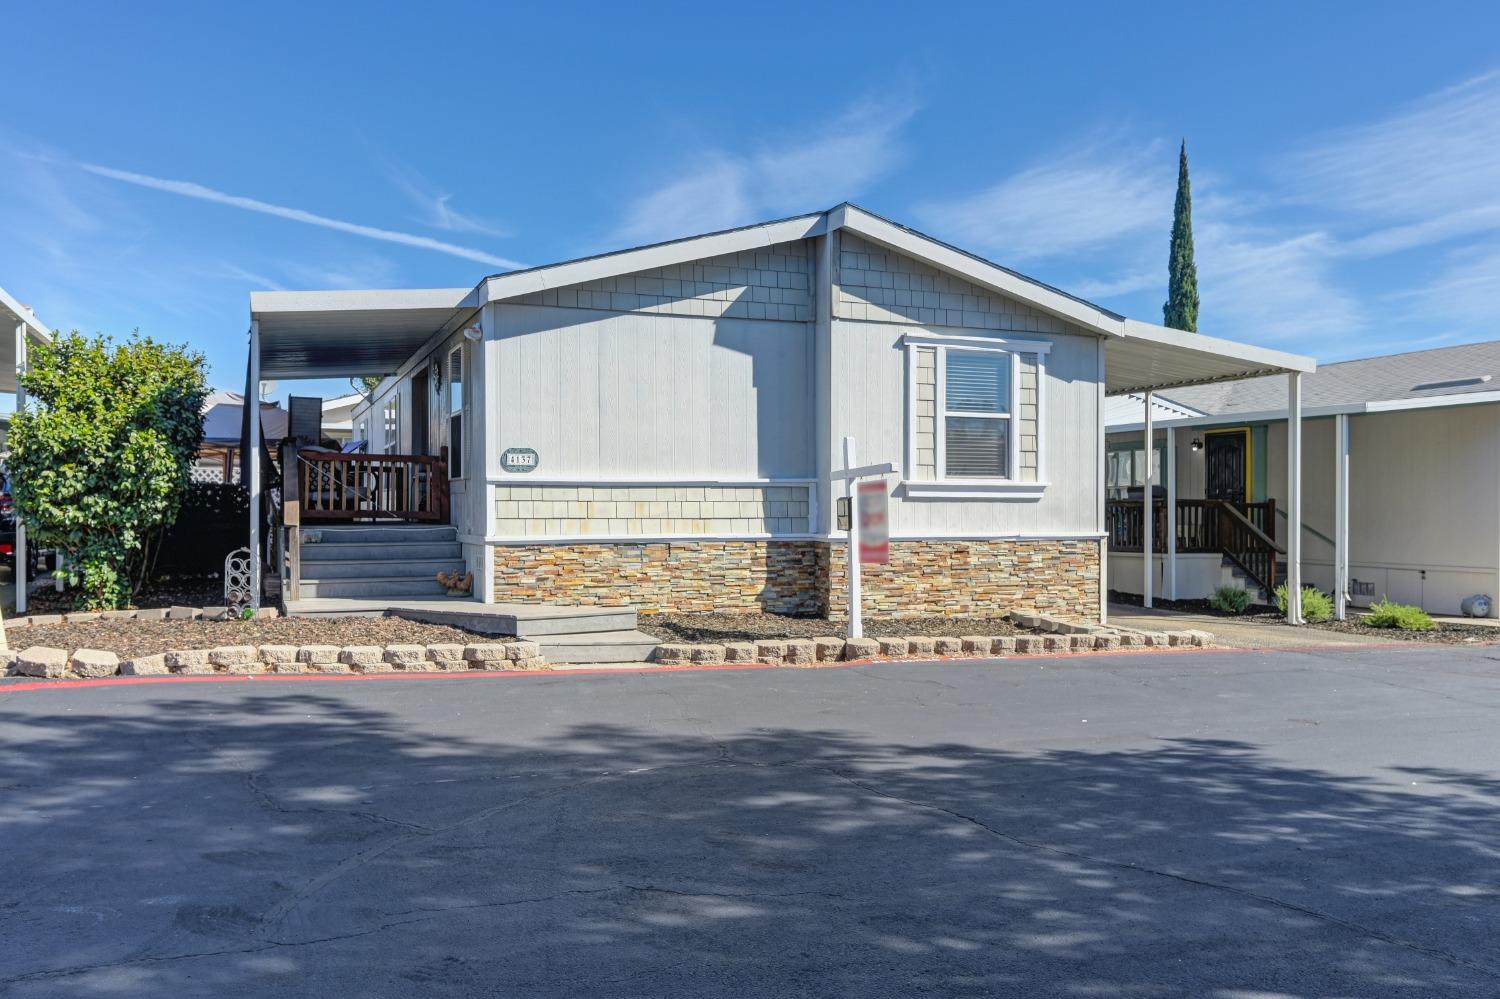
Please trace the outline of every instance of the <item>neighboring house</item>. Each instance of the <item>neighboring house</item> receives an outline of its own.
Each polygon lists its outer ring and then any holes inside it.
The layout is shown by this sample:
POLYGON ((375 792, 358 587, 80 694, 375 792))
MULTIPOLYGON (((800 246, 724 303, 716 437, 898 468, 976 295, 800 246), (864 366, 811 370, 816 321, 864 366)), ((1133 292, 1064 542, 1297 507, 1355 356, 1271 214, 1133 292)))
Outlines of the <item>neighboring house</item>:
MULTIPOLYGON (((243 419, 243 394, 229 391, 214 391, 206 398, 202 408, 204 437, 191 469, 192 480, 198 482, 239 482, 241 478, 240 450, 243 419)), ((277 404, 262 402, 260 406, 263 440, 274 441, 286 436, 288 425, 288 413, 277 404)))
MULTIPOLYGON (((1343 586, 1351 605, 1364 606, 1384 596, 1442 614, 1458 614, 1463 597, 1476 594, 1500 595, 1500 341, 1383 356, 1326 365, 1303 379, 1302 569, 1305 581, 1331 593, 1343 586), (1339 488, 1340 455, 1345 457, 1347 488, 1339 488)), ((1285 387, 1276 379, 1265 378, 1163 391, 1154 397, 1157 522, 1154 591, 1166 597, 1203 598, 1222 582, 1275 582, 1252 578, 1221 545, 1222 504, 1234 505, 1283 549, 1287 540, 1287 433, 1285 387), (1176 524, 1177 554, 1168 558, 1168 496, 1176 524)), ((1139 528, 1145 455, 1141 395, 1110 400, 1107 462, 1111 533, 1109 588, 1138 594, 1143 589, 1139 528)), ((1283 575, 1285 556, 1264 564, 1283 575)))
MULTIPOLYGON (((50 330, 36 318, 34 311, 0 288, 0 392, 13 396, 16 408, 24 405, 24 396, 19 387, 19 374, 26 370, 29 345, 51 343, 52 337, 50 330)), ((0 516, 0 554, 13 555, 17 571, 15 609, 18 614, 26 612, 28 584, 26 578, 31 567, 27 544, 25 524, 6 509, 0 516)), ((0 454, 8 453, 9 413, 0 417, 0 454)), ((9 506, 7 493, 5 506, 9 506)))
POLYGON ((358 392, 322 401, 322 430, 324 438, 342 444, 355 439, 353 417, 354 410, 364 401, 365 396, 358 392))
MULTIPOLYGON (((813 613, 842 611, 847 549, 834 519, 844 438, 855 439, 857 464, 893 462, 901 471, 889 477, 891 562, 864 570, 865 606, 877 613, 969 615, 1034 609, 1086 620, 1103 615, 1104 395, 1255 375, 1310 372, 1311 359, 1135 322, 847 204, 825 212, 485 278, 474 288, 251 293, 250 380, 347 377, 393 372, 352 415, 355 435, 370 439, 369 455, 299 459, 282 518, 306 526, 357 517, 448 522, 481 601, 641 606, 645 610, 761 609, 813 613)), ((294 578, 293 597, 432 593, 430 568, 416 549, 391 552, 358 583, 294 578)), ((286 573, 307 573, 312 565, 293 543, 286 573)), ((384 535, 417 546, 418 531, 384 535)))

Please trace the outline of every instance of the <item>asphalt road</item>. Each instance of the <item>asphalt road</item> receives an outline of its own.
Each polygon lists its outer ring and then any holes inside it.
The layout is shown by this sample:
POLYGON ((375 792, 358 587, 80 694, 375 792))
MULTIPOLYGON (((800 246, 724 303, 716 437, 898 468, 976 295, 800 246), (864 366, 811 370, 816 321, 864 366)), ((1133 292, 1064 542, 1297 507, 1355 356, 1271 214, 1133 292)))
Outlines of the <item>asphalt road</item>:
POLYGON ((846 669, 311 682, 180 683, 37 690, 0 686, 0 996, 301 996, 850 996, 1291 997, 1496 996, 1500 983, 1500 648, 1446 648, 1318 652, 1223 652, 961 665, 889 664, 846 669))

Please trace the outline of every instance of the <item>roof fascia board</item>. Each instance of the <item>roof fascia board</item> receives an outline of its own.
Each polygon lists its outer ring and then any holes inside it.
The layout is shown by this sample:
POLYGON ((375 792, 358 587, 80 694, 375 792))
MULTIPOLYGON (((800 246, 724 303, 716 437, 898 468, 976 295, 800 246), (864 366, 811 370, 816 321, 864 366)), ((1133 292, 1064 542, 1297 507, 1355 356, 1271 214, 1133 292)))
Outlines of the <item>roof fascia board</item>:
POLYGON ((251 291, 250 298, 252 318, 281 313, 348 312, 371 311, 399 311, 409 309, 457 309, 471 292, 468 288, 384 289, 293 291, 251 291))
MULTIPOLYGON (((1381 400, 1357 403, 1304 407, 1303 419, 1338 415, 1359 415, 1461 407, 1500 403, 1500 391, 1411 399, 1381 400)), ((1281 422, 1287 418, 1286 409, 1234 414, 1210 415, 1188 418, 1159 418, 1152 420, 1155 427, 1199 427, 1253 423, 1281 422)), ((1141 421, 1125 424, 1111 424, 1106 428, 1111 432, 1138 431, 1144 429, 1141 421)))
MULTIPOLYGON (((1226 357, 1256 365, 1273 371, 1310 373, 1316 370, 1316 360, 1310 357, 1213 337, 1203 334, 1182 331, 1126 318, 1124 322, 1124 335, 1128 338, 1143 340, 1191 352, 1198 352, 1226 357)), ((1234 380, 1250 376, 1238 375, 1234 380)))
POLYGON ((867 213, 852 205, 844 205, 834 211, 839 213, 837 226, 831 212, 829 229, 843 228, 950 272, 957 274, 976 284, 1032 305, 1049 313, 1104 335, 1118 336, 1124 333, 1124 323, 1087 305, 1043 287, 867 213))
POLYGON ((1475 405, 1500 402, 1500 391, 1435 396, 1406 399, 1372 401, 1365 404, 1365 411, 1371 413, 1390 412, 1475 405))
POLYGON ((633 249, 607 255, 490 277, 481 283, 480 300, 491 302, 503 301, 528 294, 726 254, 746 251, 821 235, 825 232, 825 212, 772 223, 633 249))
MULTIPOLYGON (((1154 429, 1177 428, 1198 428, 1218 426, 1236 426, 1253 423, 1272 423, 1286 420, 1286 410, 1223 415, 1214 415, 1186 418, 1153 418, 1154 429)), ((1356 414, 1364 411, 1363 403, 1355 406, 1337 406, 1303 407, 1303 420, 1342 414, 1356 414)), ((1110 433, 1120 432, 1143 431, 1143 422, 1136 421, 1131 423, 1109 424, 1105 430, 1110 433)))

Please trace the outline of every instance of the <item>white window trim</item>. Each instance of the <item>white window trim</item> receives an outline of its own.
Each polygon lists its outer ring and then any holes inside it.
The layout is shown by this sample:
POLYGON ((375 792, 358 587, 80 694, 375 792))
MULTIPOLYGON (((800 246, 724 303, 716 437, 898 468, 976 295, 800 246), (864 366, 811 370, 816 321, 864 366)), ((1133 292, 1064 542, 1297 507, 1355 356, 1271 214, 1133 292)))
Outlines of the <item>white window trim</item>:
POLYGON ((393 454, 399 451, 400 424, 401 410, 399 393, 395 393, 381 403, 381 422, 383 438, 382 443, 382 452, 386 454, 393 454), (392 413, 390 417, 386 415, 388 410, 392 413))
POLYGON ((444 375, 447 382, 443 400, 445 425, 443 429, 447 437, 450 451, 447 471, 452 481, 463 481, 469 478, 468 446, 469 434, 469 414, 468 410, 471 386, 466 365, 467 359, 464 340, 460 339, 446 354, 444 375), (463 396, 462 402, 457 413, 453 412, 451 400, 452 357, 455 352, 459 355, 459 367, 463 396), (464 452, 456 456, 460 459, 460 476, 451 476, 453 460, 455 456, 452 438, 452 418, 456 415, 460 417, 461 435, 460 448, 464 452))
MULTIPOLYGON (((1038 499, 1046 490, 1044 431, 1046 360, 1052 342, 1026 339, 908 334, 900 340, 907 355, 906 467, 908 476, 902 483, 907 496, 915 498, 992 499, 999 498, 1038 499), (946 405, 946 355, 948 350, 1009 354, 1011 361, 1010 413, 993 418, 1009 420, 1009 478, 957 479, 946 476, 946 420, 951 414, 946 405), (935 451, 934 480, 913 480, 917 466, 916 441, 918 388, 914 347, 935 349, 934 447, 935 451), (1035 354, 1037 370, 1037 481, 1025 481, 1014 478, 1020 472, 1020 354, 1035 354)), ((976 416, 972 413, 957 413, 961 416, 976 416)))

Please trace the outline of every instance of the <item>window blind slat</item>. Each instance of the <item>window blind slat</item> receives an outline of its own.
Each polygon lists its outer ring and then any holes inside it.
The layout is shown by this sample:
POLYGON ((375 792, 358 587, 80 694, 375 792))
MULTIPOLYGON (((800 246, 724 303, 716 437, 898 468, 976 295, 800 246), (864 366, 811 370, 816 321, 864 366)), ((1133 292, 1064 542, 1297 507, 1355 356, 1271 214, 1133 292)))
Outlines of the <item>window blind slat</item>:
POLYGON ((948 416, 945 427, 945 475, 955 478, 1007 477, 1009 473, 1009 433, 1010 421, 970 417, 948 416))
POLYGON ((946 408, 950 411, 996 413, 1008 413, 1011 363, 1008 355, 948 351, 945 374, 946 390, 946 408))

